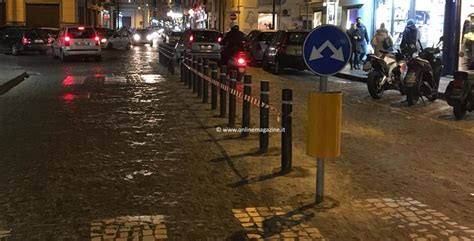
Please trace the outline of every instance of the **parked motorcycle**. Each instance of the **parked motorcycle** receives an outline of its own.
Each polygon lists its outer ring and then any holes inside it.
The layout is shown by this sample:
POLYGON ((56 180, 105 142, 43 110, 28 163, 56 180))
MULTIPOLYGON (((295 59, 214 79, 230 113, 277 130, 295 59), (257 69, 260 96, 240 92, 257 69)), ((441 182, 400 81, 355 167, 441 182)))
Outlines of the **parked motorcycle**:
POLYGON ((408 105, 412 105, 416 104, 418 100, 424 96, 431 101, 435 101, 438 96, 438 89, 443 67, 441 51, 440 47, 443 41, 443 37, 441 37, 439 43, 434 47, 421 49, 421 51, 417 57, 413 57, 407 62, 408 72, 404 80, 404 84, 406 91, 408 105))
POLYGON ((231 69, 237 71, 237 81, 241 81, 246 72, 246 69, 248 62, 245 51, 240 51, 236 53, 228 60, 227 66, 230 74, 231 69))
POLYGON ((374 54, 369 54, 367 57, 367 61, 364 67, 364 71, 368 72, 367 86, 370 94, 374 99, 379 99, 382 97, 385 90, 389 90, 391 89, 400 91, 403 96, 404 92, 404 88, 402 79, 406 73, 406 67, 405 58, 403 54, 399 51, 392 53, 387 51, 379 50, 383 54, 379 57, 374 54))
POLYGON ((453 111, 455 116, 457 120, 462 120, 465 116, 467 111, 474 111, 474 72, 455 71, 454 76, 454 80, 450 82, 446 90, 446 99, 449 105, 453 107, 453 111))

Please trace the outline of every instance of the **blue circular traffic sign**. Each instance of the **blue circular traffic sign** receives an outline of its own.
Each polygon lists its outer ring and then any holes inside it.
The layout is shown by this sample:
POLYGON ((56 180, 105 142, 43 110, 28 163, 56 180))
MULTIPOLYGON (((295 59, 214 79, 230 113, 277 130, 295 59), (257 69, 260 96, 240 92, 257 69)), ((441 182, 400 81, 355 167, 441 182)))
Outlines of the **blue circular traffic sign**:
POLYGON ((303 57, 306 64, 311 71, 319 75, 326 76, 334 75, 343 69, 349 61, 352 51, 352 47, 350 39, 344 31, 335 25, 321 25, 310 32, 305 40, 303 48, 303 57))

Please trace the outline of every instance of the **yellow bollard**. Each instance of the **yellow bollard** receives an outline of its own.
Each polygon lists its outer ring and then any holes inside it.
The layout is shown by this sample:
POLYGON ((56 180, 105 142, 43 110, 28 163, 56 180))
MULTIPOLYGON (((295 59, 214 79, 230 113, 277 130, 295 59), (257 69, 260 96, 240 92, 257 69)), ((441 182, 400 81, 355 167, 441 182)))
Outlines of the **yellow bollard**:
POLYGON ((325 158, 332 158, 340 156, 341 138, 342 101, 342 92, 313 92, 315 93, 310 93, 308 103, 308 127, 307 154, 312 157, 325 158))

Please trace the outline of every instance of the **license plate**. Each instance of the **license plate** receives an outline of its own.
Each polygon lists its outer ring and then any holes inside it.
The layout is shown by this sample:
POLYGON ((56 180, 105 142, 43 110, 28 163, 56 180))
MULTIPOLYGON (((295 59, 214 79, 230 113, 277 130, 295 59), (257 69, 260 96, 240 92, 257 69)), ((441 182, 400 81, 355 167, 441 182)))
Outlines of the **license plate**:
POLYGON ((200 45, 200 48, 204 50, 211 50, 212 49, 212 45, 200 45))
POLYGON ((297 49, 296 54, 301 55, 302 54, 302 50, 298 50, 297 49))
POLYGON ((363 67, 363 70, 367 72, 368 71, 372 68, 372 66, 371 62, 366 62, 363 67))
POLYGON ((412 84, 416 83, 416 73, 412 72, 411 72, 409 73, 408 73, 405 79, 405 82, 408 84, 412 84))
POLYGON ((42 40, 34 40, 34 43, 44 43, 44 41, 42 40))

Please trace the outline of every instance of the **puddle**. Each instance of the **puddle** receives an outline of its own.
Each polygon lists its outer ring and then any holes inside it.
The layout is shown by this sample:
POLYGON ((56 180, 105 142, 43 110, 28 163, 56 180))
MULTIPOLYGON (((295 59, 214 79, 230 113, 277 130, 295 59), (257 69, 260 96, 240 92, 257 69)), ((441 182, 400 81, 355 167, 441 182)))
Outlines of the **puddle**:
POLYGON ((142 170, 138 171, 135 171, 131 174, 127 174, 125 178, 123 179, 127 181, 129 180, 133 180, 134 178, 134 176, 138 175, 149 176, 153 174, 154 173, 147 170, 142 170))

